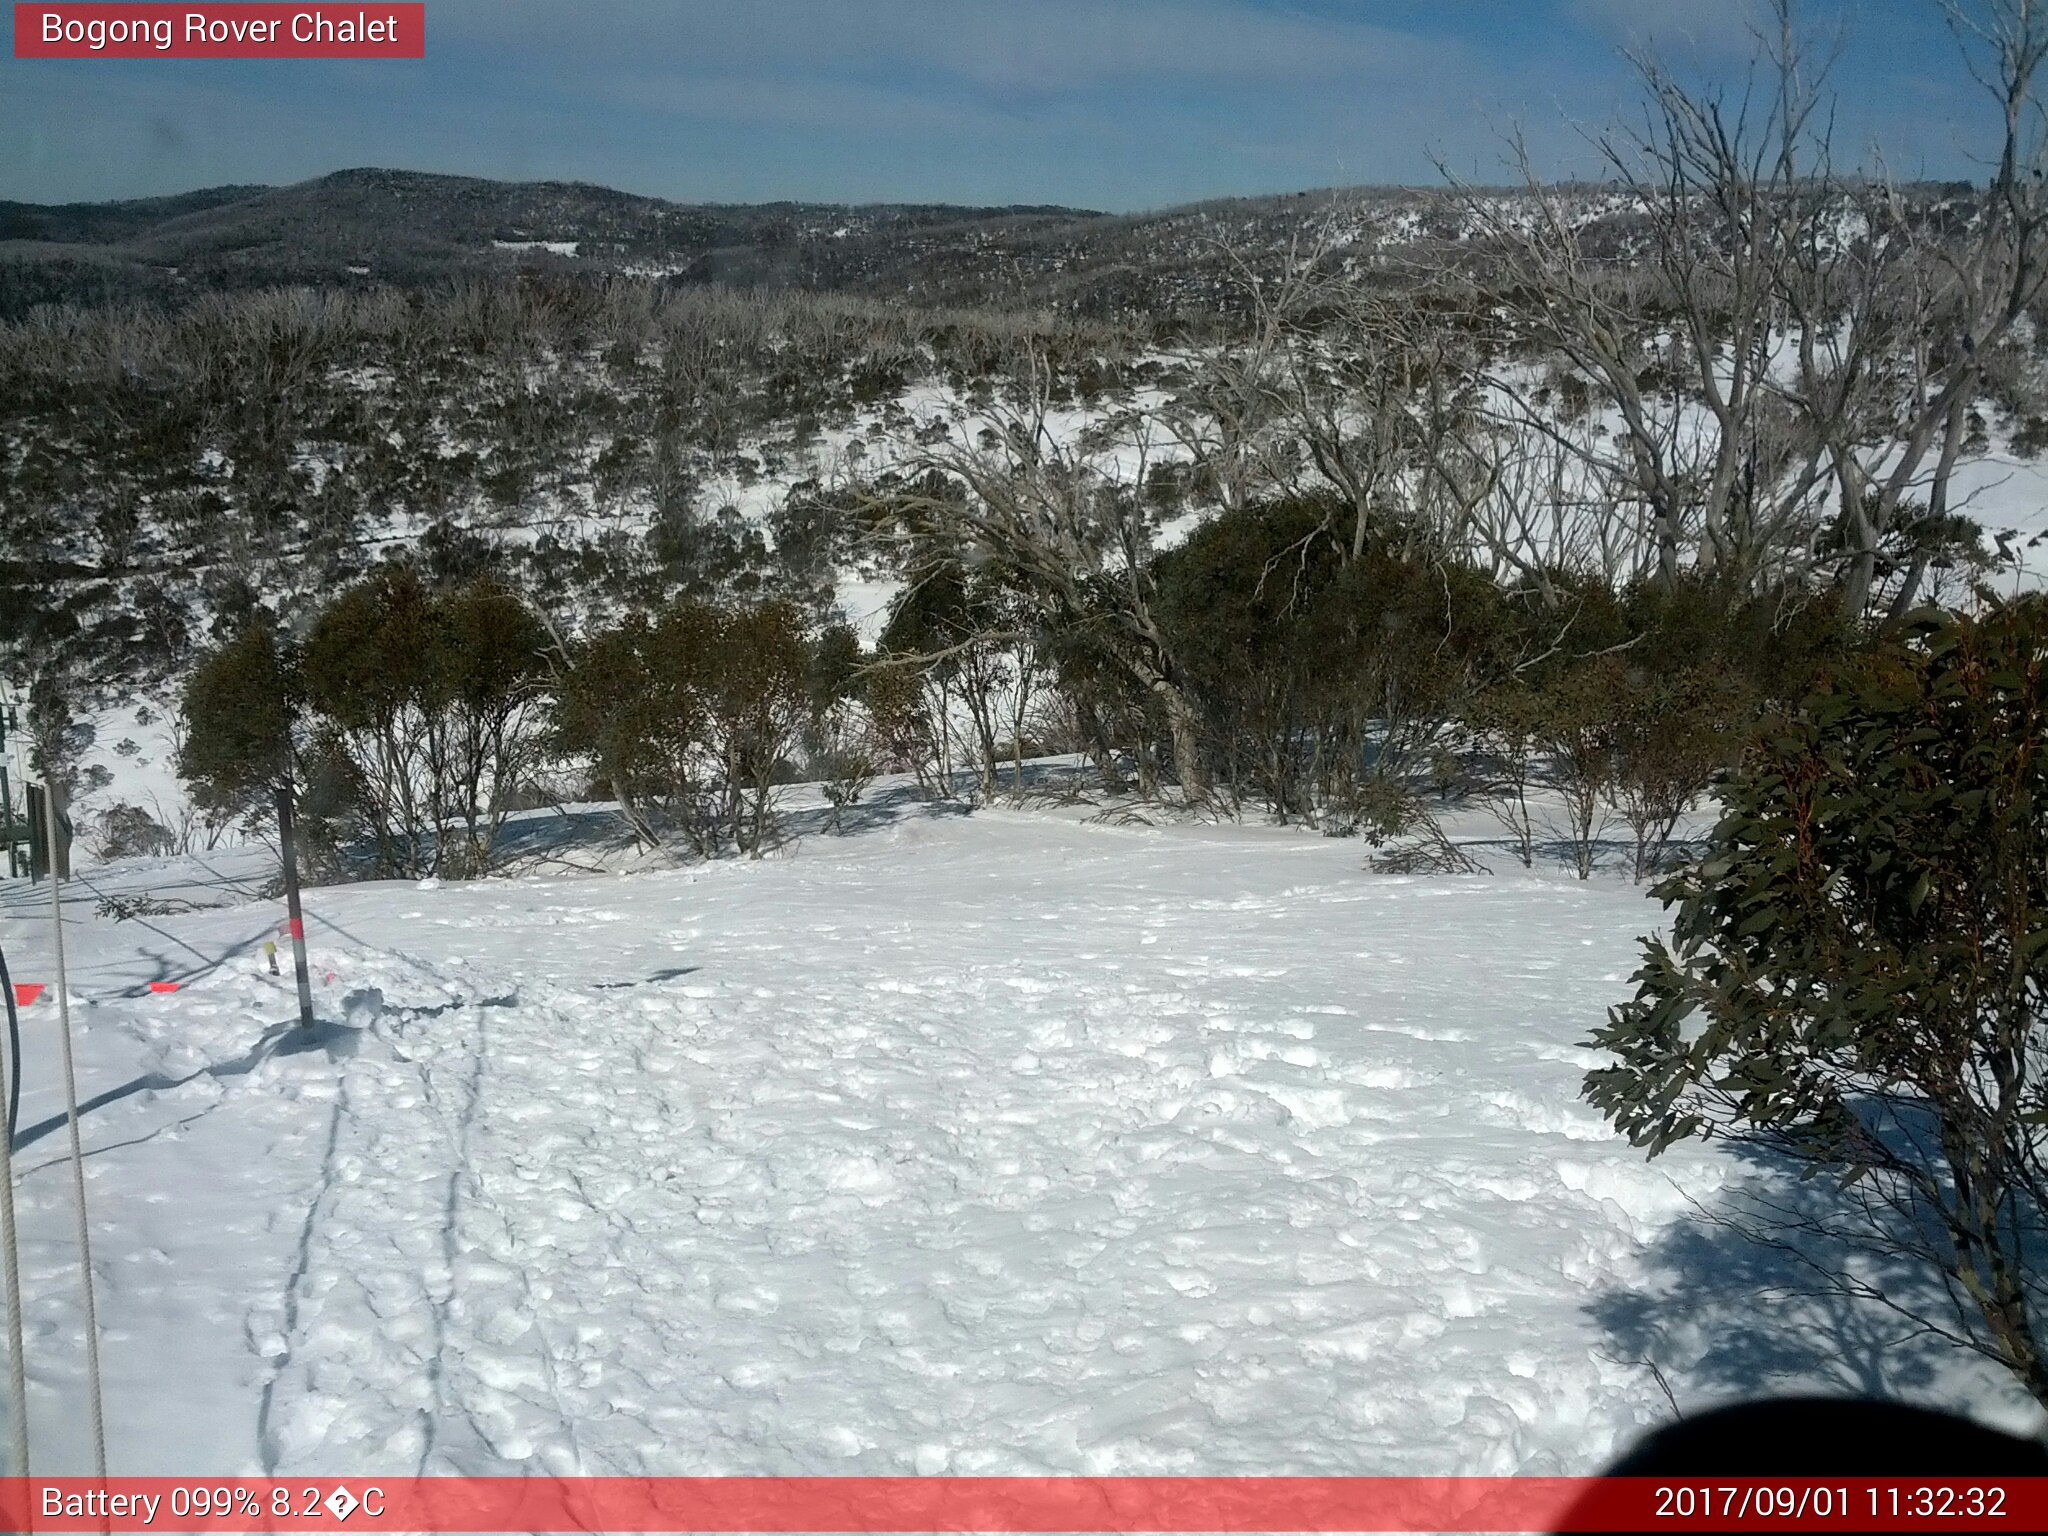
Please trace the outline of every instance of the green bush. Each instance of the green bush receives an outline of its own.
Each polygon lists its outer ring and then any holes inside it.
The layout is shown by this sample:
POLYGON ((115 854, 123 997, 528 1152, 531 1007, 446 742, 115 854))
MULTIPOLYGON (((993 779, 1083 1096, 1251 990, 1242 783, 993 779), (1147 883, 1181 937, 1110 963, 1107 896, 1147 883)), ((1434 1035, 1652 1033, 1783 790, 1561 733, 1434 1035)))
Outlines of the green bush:
POLYGON ((538 712, 531 706, 548 639, 522 601, 486 577, 451 591, 432 590, 410 566, 390 565, 341 594, 320 611, 302 645, 290 646, 258 619, 201 661, 186 689, 179 771, 202 811, 260 816, 278 785, 295 788, 309 839, 316 849, 364 841, 377 876, 472 875, 490 867, 514 793, 535 764, 538 712))
POLYGON ((1724 807, 1707 859, 1656 888, 1676 910, 1670 937, 1648 940, 1635 998, 1615 1008, 1593 1043, 1617 1059, 1587 1076, 1586 1097, 1652 1155, 1680 1139, 1732 1136, 1850 1185, 1833 1230, 1872 1251, 1919 1261, 1957 1305, 1913 1314, 1923 1326, 2001 1361, 2045 1404, 2048 1376, 2036 1339, 2044 1194, 2048 1194, 2048 1060, 2048 604, 2032 598, 1974 618, 1924 616, 1900 639, 1853 661, 1794 712, 1767 725, 1722 788, 1724 807))
POLYGON ((1374 542, 1354 558, 1340 507, 1297 497, 1216 516, 1157 562, 1160 612, 1171 649, 1201 707, 1218 781, 1263 800, 1281 819, 1356 821, 1367 781, 1402 775, 1432 763, 1486 678, 1501 670, 1507 633, 1505 596, 1492 580, 1468 564, 1418 555, 1393 542, 1374 542))
POLYGON ((821 661, 794 606, 776 601, 728 607, 680 599, 651 616, 636 614, 576 645, 554 686, 553 741, 558 752, 589 755, 638 838, 655 846, 677 833, 699 854, 714 855, 729 845, 759 855, 780 835, 773 807, 775 788, 788 779, 789 759, 846 678, 831 678, 832 668, 849 666, 839 639, 821 661))
POLYGON ((200 811, 229 819, 267 813, 274 789, 293 780, 293 729, 299 701, 294 657, 266 623, 252 622, 228 642, 203 657, 186 684, 182 701, 184 730, 176 768, 200 811))

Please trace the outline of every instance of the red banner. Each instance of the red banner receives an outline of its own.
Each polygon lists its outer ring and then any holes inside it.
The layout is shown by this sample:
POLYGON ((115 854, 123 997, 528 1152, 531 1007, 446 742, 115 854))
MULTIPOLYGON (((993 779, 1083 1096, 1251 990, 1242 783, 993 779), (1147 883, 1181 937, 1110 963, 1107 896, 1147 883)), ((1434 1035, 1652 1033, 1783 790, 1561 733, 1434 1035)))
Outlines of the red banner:
POLYGON ((2048 1530, 2048 1478, 1273 1478, 1255 1477, 426 1478, 366 1477, 297 1479, 61 1478, 0 1481, 0 1528, 17 1531, 760 1532, 1116 1532, 1711 1531, 2048 1530))
POLYGON ((68 3, 17 3, 14 10, 16 58, 424 58, 425 40, 424 3, 285 4, 271 3, 210 3, 192 4, 68 3))

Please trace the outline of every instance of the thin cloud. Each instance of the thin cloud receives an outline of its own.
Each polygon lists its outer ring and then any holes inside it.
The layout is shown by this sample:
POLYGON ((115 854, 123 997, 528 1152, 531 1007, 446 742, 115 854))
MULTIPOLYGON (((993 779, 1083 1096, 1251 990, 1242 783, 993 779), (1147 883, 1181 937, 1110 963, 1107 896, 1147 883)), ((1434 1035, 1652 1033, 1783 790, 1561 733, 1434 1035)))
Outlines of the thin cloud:
POLYGON ((1764 10, 1757 0, 1570 0, 1572 11, 1581 23, 1622 47, 1666 51, 1680 50, 1705 61, 1747 57, 1754 49, 1764 10))
POLYGON ((981 90, 1058 92, 1129 81, 1294 82, 1399 78, 1417 71, 1484 69, 1485 60, 1463 39, 1419 36, 1392 28, 1227 3, 1165 3, 1161 0, 1015 0, 1007 5, 960 4, 955 0, 789 0, 753 5, 654 4, 647 0, 605 0, 575 6, 446 0, 432 14, 432 45, 515 53, 559 67, 566 62, 635 64, 659 56, 686 70, 706 60, 764 75, 798 69, 839 76, 879 67, 930 73, 981 90))
POLYGON ((629 110, 712 121, 807 130, 885 134, 989 132, 1015 126, 1015 118, 991 107, 939 99, 853 82, 662 74, 631 77, 606 82, 601 95, 608 105, 629 110))

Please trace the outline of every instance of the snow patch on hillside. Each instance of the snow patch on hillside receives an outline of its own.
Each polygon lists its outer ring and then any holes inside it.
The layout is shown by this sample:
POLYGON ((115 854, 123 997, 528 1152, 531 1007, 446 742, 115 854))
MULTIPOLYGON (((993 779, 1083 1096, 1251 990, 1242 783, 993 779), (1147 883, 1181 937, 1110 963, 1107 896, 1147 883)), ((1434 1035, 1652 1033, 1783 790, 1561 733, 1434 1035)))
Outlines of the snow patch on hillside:
POLYGON ((492 245, 499 250, 522 251, 538 250, 564 257, 575 257, 579 254, 580 241, 518 240, 493 239, 492 245))

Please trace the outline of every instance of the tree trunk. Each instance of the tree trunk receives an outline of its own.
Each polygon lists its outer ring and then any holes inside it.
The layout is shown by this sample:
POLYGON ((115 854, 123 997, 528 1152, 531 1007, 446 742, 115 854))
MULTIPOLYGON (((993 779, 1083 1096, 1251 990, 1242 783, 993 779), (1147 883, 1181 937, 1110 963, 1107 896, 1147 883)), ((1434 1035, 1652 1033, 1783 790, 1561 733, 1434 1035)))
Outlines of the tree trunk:
POLYGON ((1086 749, 1100 776, 1104 793, 1118 796, 1125 792, 1126 784, 1116 762, 1113 744, 1109 742, 1099 714, 1092 700, 1078 694, 1075 699, 1076 718, 1083 737, 1086 749))
POLYGON ((1197 714, 1183 691, 1163 675, 1148 667, 1140 667, 1140 678, 1162 706, 1173 745, 1176 774, 1185 798, 1192 802, 1208 799, 1208 785, 1200 753, 1201 736, 1197 714))
POLYGON ((287 902, 288 934, 292 944, 300 1027, 309 1031, 314 1024, 309 971, 293 829, 293 793, 289 784, 281 783, 275 788, 275 804, 279 830, 282 869, 287 902))
POLYGON ((651 847, 660 847, 660 838, 645 815, 626 792, 615 775, 608 782, 614 800, 619 806, 621 816, 637 842, 644 841, 651 847))

